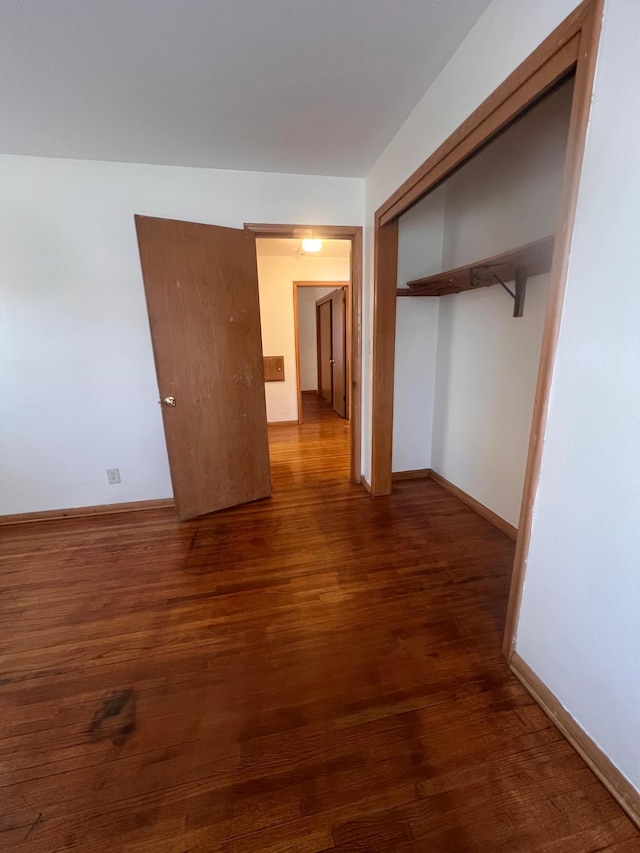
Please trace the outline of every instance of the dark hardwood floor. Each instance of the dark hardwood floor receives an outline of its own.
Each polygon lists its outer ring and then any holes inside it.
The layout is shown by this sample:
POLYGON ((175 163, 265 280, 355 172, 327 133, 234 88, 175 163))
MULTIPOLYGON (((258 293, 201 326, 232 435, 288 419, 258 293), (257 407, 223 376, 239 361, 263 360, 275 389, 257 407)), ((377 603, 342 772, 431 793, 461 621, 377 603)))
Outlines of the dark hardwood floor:
POLYGON ((391 498, 374 499, 348 482, 348 423, 322 416, 302 426, 272 429, 273 498, 180 525, 164 510, 2 527, 0 698, 0 849, 15 853, 71 850, 89 853, 216 853, 454 851, 569 853, 640 851, 639 833, 569 745, 509 673, 499 650, 514 543, 432 481, 402 481, 391 498))

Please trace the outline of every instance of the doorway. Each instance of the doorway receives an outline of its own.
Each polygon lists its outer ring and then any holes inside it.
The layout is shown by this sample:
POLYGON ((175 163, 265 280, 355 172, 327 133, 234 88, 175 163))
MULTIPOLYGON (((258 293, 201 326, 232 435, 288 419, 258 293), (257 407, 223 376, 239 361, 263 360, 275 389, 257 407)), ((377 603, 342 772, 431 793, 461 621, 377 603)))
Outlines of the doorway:
POLYGON ((349 323, 351 243, 346 240, 311 240, 311 249, 307 240, 299 238, 257 238, 256 245, 261 326, 265 367, 265 391, 267 420, 269 427, 272 473, 276 483, 279 478, 275 469, 282 458, 282 445, 288 442, 297 448, 302 466, 306 452, 313 455, 315 467, 324 464, 339 478, 349 477, 349 445, 348 364, 347 327, 349 323), (332 441, 332 451, 315 442, 315 430, 306 428, 323 423, 327 428, 331 419, 339 422, 338 433, 344 448, 338 453, 343 463, 337 468, 332 465, 331 454, 337 451, 332 441))
MULTIPOLYGON (((297 310, 297 300, 293 297, 297 287, 324 285, 335 289, 345 287, 346 326, 345 333, 345 349, 347 365, 344 418, 337 417, 348 430, 348 474, 350 482, 360 485, 362 481, 361 472, 361 353, 362 295, 362 228, 346 226, 306 226, 255 224, 245 224, 245 229, 255 234, 259 257, 281 253, 284 241, 292 241, 293 251, 302 252, 302 240, 312 234, 314 240, 320 240, 330 251, 342 244, 342 250, 336 253, 342 256, 344 262, 339 268, 325 269, 322 275, 316 275, 310 267, 307 272, 287 276, 290 297, 286 312, 297 310)), ((279 417, 272 408, 269 419, 272 425, 290 426, 304 420, 305 396, 298 388, 296 408, 281 409, 279 417)), ((265 382, 268 409, 270 400, 285 395, 284 386, 289 376, 295 383, 301 371, 297 355, 294 362, 284 363, 285 382, 265 382)), ((283 356, 277 345, 263 325, 263 347, 265 356, 283 356)), ((296 342, 292 330, 291 341, 296 342)))
MULTIPOLYGON (((262 356, 256 246, 257 228, 263 228, 270 237, 299 230, 290 226, 246 226, 243 230, 203 224, 135 215, 135 220, 175 503, 178 519, 185 520, 270 495, 268 443, 265 398, 265 365, 262 356)), ((350 316, 360 318, 361 270, 361 228, 327 227, 328 238, 349 240, 353 300, 357 300, 357 311, 350 316)), ((360 483, 360 436, 358 427, 349 461, 350 479, 360 483)), ((351 334, 351 346, 358 354, 352 374, 359 378, 359 323, 356 334, 351 334)), ((356 393, 351 395, 352 413, 360 424, 359 380, 356 393)), ((272 368, 283 371, 283 360, 275 358, 272 368)))

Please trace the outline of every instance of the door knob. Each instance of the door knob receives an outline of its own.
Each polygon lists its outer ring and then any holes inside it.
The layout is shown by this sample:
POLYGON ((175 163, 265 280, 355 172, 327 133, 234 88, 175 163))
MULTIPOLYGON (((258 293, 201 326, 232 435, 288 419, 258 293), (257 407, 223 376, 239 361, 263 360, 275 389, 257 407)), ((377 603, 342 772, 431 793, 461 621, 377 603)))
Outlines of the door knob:
POLYGON ((330 364, 334 364, 335 363, 335 359, 331 359, 329 360, 330 364))
POLYGON ((175 407, 176 405, 176 400, 174 396, 166 396, 163 401, 166 407, 175 407))

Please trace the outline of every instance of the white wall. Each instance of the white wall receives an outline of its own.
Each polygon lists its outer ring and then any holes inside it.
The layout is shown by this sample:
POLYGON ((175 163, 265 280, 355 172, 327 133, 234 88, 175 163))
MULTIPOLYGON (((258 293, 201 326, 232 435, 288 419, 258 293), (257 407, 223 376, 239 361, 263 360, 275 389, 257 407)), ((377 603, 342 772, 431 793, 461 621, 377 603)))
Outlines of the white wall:
POLYGON ((450 269, 497 254, 555 233, 557 220, 557 210, 563 174, 573 86, 571 81, 546 98, 446 181, 446 213, 442 257, 443 269, 450 269))
MULTIPOLYGON (((441 298, 431 468, 515 526, 518 526, 549 280, 547 274, 529 279, 523 318, 512 318, 513 300, 498 285, 441 298)), ((543 101, 455 174, 440 189, 446 193, 443 241, 443 268, 455 268, 554 233, 564 164, 573 85, 567 84, 543 101)))
POLYGON ((168 497, 171 490, 133 218, 134 213, 242 227, 243 221, 316 223, 357 225, 362 223, 363 182, 359 180, 9 156, 0 157, 0 354, 3 366, 0 376, 0 514, 168 497), (122 484, 107 485, 105 467, 121 468, 122 484))
MULTIPOLYGON (((397 330, 395 349, 394 413, 392 468, 393 472, 431 468, 431 453, 439 299, 397 298, 397 330)), ((436 190, 401 218, 399 226, 398 257, 398 287, 405 288, 408 281, 438 272, 442 269, 442 254, 445 214, 445 195, 443 190, 436 190)))
POLYGON ((608 0, 606 7, 558 348, 554 369, 539 485, 535 501, 532 534, 516 650, 638 790, 640 783, 640 289, 635 285, 640 262, 640 219, 640 111, 636 94, 640 85, 640 4, 635 0, 608 0))
POLYGON ((371 398, 372 372, 371 357, 373 252, 372 227, 375 211, 400 185, 538 45, 578 4, 578 0, 494 0, 484 13, 367 175, 365 186, 365 261, 363 307, 363 465, 366 478, 371 478, 371 398))
MULTIPOLYGON (((301 391, 318 391, 317 354, 316 305, 317 301, 332 292, 333 288, 306 287, 298 289, 298 321, 300 357, 301 391)), ((349 281, 349 270, 344 280, 349 281)))
MULTIPOLYGON (((440 298, 398 298, 394 408, 394 470, 430 467, 514 525, 518 523, 549 277, 532 277, 523 318, 513 319, 511 299, 498 286, 440 298)), ((573 84, 567 84, 540 104, 399 220, 398 284, 480 259, 554 233, 564 161, 573 84)))
POLYGON ((350 277, 350 259, 307 255, 287 256, 261 255, 258 246, 258 271, 263 349, 264 355, 283 355, 285 360, 285 382, 265 382, 268 423, 298 420, 293 295, 293 281, 348 281, 350 277))
POLYGON ((496 286, 453 296, 440 297, 436 380, 431 467, 440 474, 513 525, 518 526, 548 288, 549 275, 529 279, 523 318, 512 318, 513 301, 500 287, 496 286))

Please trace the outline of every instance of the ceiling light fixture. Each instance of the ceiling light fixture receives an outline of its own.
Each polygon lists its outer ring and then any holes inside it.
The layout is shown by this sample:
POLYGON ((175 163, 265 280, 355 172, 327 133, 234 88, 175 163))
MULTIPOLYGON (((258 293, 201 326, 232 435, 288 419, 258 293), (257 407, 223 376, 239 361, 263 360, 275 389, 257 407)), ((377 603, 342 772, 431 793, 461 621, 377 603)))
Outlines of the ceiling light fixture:
POLYGON ((302 251, 310 253, 316 253, 321 251, 322 245, 322 240, 318 239, 308 238, 302 239, 302 251))

